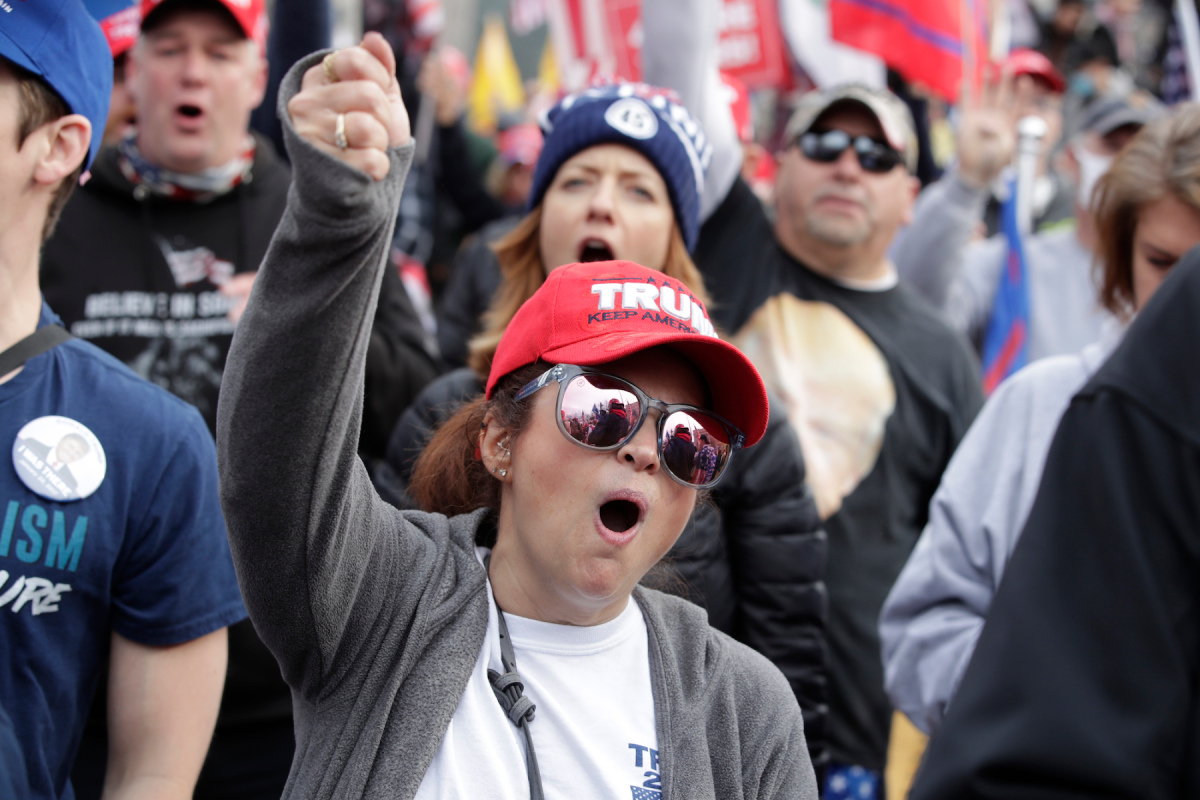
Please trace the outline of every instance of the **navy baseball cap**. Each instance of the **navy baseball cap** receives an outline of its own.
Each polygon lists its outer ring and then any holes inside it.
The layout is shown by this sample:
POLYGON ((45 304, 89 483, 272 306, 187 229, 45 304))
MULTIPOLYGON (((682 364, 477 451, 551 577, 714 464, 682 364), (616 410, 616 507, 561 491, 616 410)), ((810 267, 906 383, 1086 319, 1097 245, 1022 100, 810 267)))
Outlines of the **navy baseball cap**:
POLYGON ((84 168, 89 168, 100 147, 105 127, 112 90, 113 62, 108 43, 101 29, 80 0, 23 0, 7 3, 6 13, 0 14, 0 55, 20 67, 40 77, 60 95, 72 112, 86 117, 92 124, 92 140, 84 168))

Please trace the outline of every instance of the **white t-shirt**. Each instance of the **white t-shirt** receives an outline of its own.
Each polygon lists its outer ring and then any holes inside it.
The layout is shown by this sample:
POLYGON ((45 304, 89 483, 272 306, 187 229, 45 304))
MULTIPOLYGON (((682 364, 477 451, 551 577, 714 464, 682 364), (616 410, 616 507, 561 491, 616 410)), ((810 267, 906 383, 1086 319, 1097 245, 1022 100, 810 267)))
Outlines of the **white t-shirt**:
MULTIPOLYGON (((647 629, 640 608, 632 599, 616 619, 598 626, 582 627, 547 623, 505 614, 516 657, 516 668, 537 711, 530 726, 546 798, 659 800, 661 791, 654 709, 650 678, 647 629)), ((502 673, 496 604, 488 581, 488 629, 473 671, 441 744, 416 794, 417 800, 526 800, 530 797, 523 733, 506 718, 487 677, 488 668, 502 673)), ((481 561, 489 550, 476 548, 481 561)))

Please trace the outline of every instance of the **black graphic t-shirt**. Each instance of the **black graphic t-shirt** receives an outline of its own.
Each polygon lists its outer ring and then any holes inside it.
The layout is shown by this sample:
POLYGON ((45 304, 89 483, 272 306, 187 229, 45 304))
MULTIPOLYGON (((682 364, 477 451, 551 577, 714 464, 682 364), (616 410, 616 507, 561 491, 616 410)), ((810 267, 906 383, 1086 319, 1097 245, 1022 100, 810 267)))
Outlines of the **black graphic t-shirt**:
POLYGON ((928 504, 951 455, 982 403, 977 364, 965 340, 937 318, 933 310, 903 284, 879 292, 848 288, 819 275, 780 248, 760 202, 740 180, 703 228, 695 256, 713 298, 712 318, 756 364, 768 386, 782 396, 805 455, 809 478, 828 531, 830 741, 834 760, 881 770, 885 761, 890 711, 884 692, 877 624, 880 607, 926 523, 928 504))
POLYGON ((143 187, 135 187, 120 173, 115 147, 102 150, 93 168, 93 177, 69 200, 55 233, 43 248, 42 285, 46 300, 74 335, 100 346, 143 376, 196 407, 214 432, 217 395, 234 326, 227 314, 236 300, 220 290, 234 275, 257 270, 285 205, 290 170, 266 143, 259 140, 250 180, 211 202, 198 203, 145 195, 143 187))

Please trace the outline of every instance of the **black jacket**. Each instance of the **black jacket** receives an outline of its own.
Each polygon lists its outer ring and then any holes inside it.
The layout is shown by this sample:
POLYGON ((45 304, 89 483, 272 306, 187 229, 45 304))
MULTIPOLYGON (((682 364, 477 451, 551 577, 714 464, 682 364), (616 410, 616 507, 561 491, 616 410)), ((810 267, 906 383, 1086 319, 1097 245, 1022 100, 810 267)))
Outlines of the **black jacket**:
POLYGON ((513 215, 504 217, 488 224, 465 239, 454 258, 453 268, 440 302, 437 317, 437 337, 441 358, 448 367, 455 368, 467 365, 469 341, 482 330, 481 322, 502 282, 502 276, 495 253, 490 249, 493 243, 511 231, 520 222, 521 216, 513 215))
MULTIPOLYGON (((828 759, 826 739, 826 595, 823 580, 828 545, 811 492, 806 485, 803 457, 781 406, 773 403, 767 432, 758 444, 737 454, 722 482, 698 508, 675 546, 642 582, 658 589, 682 596, 708 609, 710 624, 767 655, 788 679, 804 714, 805 733, 814 765, 819 771, 828 759)), ((386 464, 376 473, 376 487, 384 498, 400 508, 415 508, 406 491, 413 465, 438 425, 484 388, 472 370, 463 367, 432 382, 403 415, 390 440, 386 464)))
POLYGON ((931 743, 910 797, 919 800, 947 798, 1196 798, 1200 792, 1200 490, 1200 250, 1192 250, 1141 311, 1120 347, 1069 405, 1050 449, 1037 499, 991 607, 988 620, 943 727, 931 743))

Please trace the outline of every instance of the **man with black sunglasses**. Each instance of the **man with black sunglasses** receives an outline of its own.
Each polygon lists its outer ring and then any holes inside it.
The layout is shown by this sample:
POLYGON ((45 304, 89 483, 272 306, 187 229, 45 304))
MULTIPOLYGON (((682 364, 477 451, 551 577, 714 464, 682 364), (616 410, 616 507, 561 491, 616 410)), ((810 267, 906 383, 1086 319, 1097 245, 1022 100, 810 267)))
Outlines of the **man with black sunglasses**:
POLYGON ((829 595, 829 738, 832 760, 825 779, 826 797, 881 797, 891 712, 884 690, 877 622, 881 604, 925 525, 929 500, 952 453, 982 402, 977 364, 964 337, 951 330, 917 294, 901 283, 887 253, 898 230, 909 221, 919 184, 915 177, 916 139, 909 111, 897 97, 885 91, 850 84, 806 95, 789 121, 776 184, 776 215, 773 223, 748 186, 739 179, 702 228, 695 256, 714 298, 714 319, 752 359, 769 387, 784 397, 809 467, 808 477, 830 538, 826 583, 829 595))

